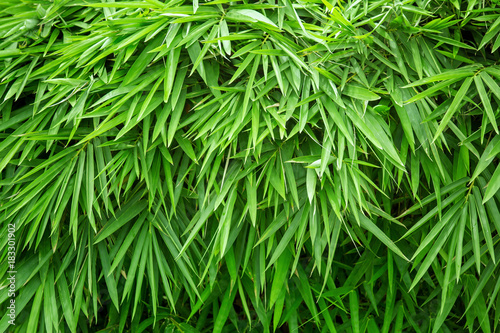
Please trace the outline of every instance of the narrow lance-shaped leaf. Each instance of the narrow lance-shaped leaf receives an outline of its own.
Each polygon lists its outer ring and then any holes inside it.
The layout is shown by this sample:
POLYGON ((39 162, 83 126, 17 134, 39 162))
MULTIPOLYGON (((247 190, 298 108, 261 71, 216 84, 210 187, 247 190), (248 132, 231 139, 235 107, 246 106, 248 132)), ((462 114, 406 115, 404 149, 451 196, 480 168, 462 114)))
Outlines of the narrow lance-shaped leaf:
POLYGON ((461 103, 467 92, 472 82, 472 77, 469 77, 464 80, 459 90, 455 96, 451 104, 446 113, 442 119, 434 135, 433 142, 443 131, 452 117, 459 108, 461 103))

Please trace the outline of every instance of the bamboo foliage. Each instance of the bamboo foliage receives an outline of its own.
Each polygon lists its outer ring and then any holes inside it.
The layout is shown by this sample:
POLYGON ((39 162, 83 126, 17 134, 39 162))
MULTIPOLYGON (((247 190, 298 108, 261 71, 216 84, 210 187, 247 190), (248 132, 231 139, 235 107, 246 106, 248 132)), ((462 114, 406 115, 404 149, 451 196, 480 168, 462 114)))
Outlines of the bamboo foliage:
POLYGON ((191 1, 3 0, 0 5, 0 201, 2 262, 0 266, 0 304, 5 309, 9 303, 7 281, 8 225, 16 225, 16 326, 9 326, 7 314, 0 318, 0 331, 25 332, 305 332, 496 331, 500 316, 499 280, 500 180, 498 123, 500 108, 500 3, 496 1, 381 0, 351 1, 191 1))

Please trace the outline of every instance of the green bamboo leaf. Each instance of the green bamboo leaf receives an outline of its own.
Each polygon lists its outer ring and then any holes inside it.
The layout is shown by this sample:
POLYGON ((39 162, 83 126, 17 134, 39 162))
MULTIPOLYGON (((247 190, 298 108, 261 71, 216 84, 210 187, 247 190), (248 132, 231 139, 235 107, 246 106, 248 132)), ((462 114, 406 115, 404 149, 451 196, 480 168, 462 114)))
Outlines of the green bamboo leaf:
POLYGON ((468 215, 468 211, 469 205, 465 204, 462 210, 458 232, 457 248, 455 262, 456 271, 457 283, 459 278, 462 265, 463 242, 465 227, 468 215))
POLYGON ((76 332, 76 323, 74 320, 74 315, 72 310, 72 306, 70 302, 70 295, 66 279, 64 275, 61 275, 56 284, 57 284, 58 292, 64 317, 68 326, 72 332, 76 332))
POLYGON ((455 46, 461 48, 475 50, 475 48, 467 44, 454 39, 445 37, 441 35, 437 35, 429 34, 428 37, 436 40, 440 43, 443 43, 455 46))
POLYGON ((254 54, 250 54, 248 55, 247 55, 243 62, 240 65, 237 70, 231 78, 228 83, 229 84, 230 84, 240 76, 243 72, 249 65, 253 60, 256 55, 254 54))
MULTIPOLYGON (((274 234, 279 228, 285 224, 287 220, 287 217, 284 210, 281 213, 276 216, 272 222, 266 229, 262 234, 260 239, 258 240, 254 246, 255 247, 257 246, 264 241, 274 234)), ((295 219, 300 219, 300 217, 296 214, 294 218, 295 219)))
POLYGON ((350 84, 351 85, 346 85, 346 86, 343 92, 346 95, 353 98, 365 101, 370 101, 379 100, 380 96, 363 87, 357 86, 350 84))
POLYGON ((500 30, 500 17, 498 17, 495 21, 489 28, 487 32, 485 33, 482 39, 478 48, 479 49, 483 48, 489 41, 497 35, 500 30))
MULTIPOLYGON (((210 44, 206 43, 203 47, 201 51, 198 55, 198 56, 194 62, 189 76, 191 76, 201 63, 207 52, 210 46, 210 44)), ((208 37, 208 40, 212 40, 215 36, 218 31, 219 27, 218 25, 215 25, 212 29, 208 37)))
POLYGON ((481 71, 479 75, 481 76, 481 78, 486 84, 490 89, 493 94, 500 100, 500 88, 496 82, 484 71, 481 71))
POLYGON ((438 81, 444 81, 449 80, 447 81, 457 80, 461 79, 465 77, 470 77, 474 75, 476 70, 477 70, 477 66, 468 66, 458 69, 443 71, 443 72, 423 79, 413 82, 401 88, 407 88, 427 84, 438 81))
MULTIPOLYGON (((168 146, 170 146, 175 136, 180 137, 177 133, 179 124, 182 114, 184 110, 186 98, 186 91, 187 90, 183 89, 178 98, 173 98, 172 103, 177 103, 173 106, 173 110, 168 129, 167 136, 168 146)), ((180 141, 184 142, 181 137, 180 141)))
POLYGON ((245 186, 245 190, 247 193, 247 197, 250 217, 253 225, 254 226, 256 225, 257 217, 257 191, 256 185, 254 181, 253 174, 250 174, 246 179, 245 186))
POLYGON ((266 270, 273 264, 276 262, 288 245, 298 227, 306 223, 309 210, 309 205, 304 206, 296 215, 289 227, 286 231, 277 247, 267 265, 266 270))
POLYGON ((452 293, 451 294, 446 300, 443 310, 438 315, 434 324, 432 333, 437 333, 448 316, 454 305, 461 291, 461 285, 457 284, 456 284, 453 289, 452 293))
POLYGON ((482 203, 483 205, 495 195, 500 187, 500 164, 496 169, 491 178, 486 189, 482 203))
POLYGON ((485 208, 482 204, 478 204, 483 201, 479 190, 477 187, 473 187, 472 189, 475 199, 478 216, 480 221, 483 232, 484 237, 493 262, 496 262, 495 258, 495 254, 493 244, 492 233, 489 225, 490 221, 488 220, 485 208))
POLYGON ((30 330, 36 331, 38 322, 38 318, 40 313, 40 309, 41 305, 44 287, 41 283, 36 293, 34 298, 28 323, 27 327, 30 330))
POLYGON ((277 25, 267 17, 263 15, 257 11, 250 9, 232 9, 227 12, 226 17, 227 19, 232 20, 238 22, 261 22, 272 26, 277 28, 277 25))
POLYGON ((167 61, 165 72, 164 81, 164 103, 167 103, 170 97, 173 85, 174 85, 174 80, 181 52, 181 48, 175 48, 170 51, 167 61))
MULTIPOLYGON (((227 23, 225 20, 222 20, 220 24, 219 32, 219 36, 223 38, 229 36, 229 31, 227 23)), ((230 56, 232 52, 231 47, 231 41, 229 40, 222 40, 222 45, 226 54, 230 56)))
POLYGON ((409 260, 394 243, 394 242, 387 237, 387 235, 382 232, 373 222, 363 215, 359 213, 359 219, 361 226, 370 232, 376 237, 392 251, 400 257, 408 261, 409 260))
POLYGON ((360 332, 360 328, 359 311, 359 306, 358 295, 356 291, 353 291, 349 293, 349 295, 350 311, 352 332, 354 333, 358 333, 360 332))
POLYGON ((440 82, 429 88, 415 95, 405 102, 405 104, 407 104, 412 103, 429 96, 441 90, 443 90, 447 88, 456 82, 460 81, 462 78, 461 76, 457 78, 454 78, 440 82))
POLYGON ((217 317, 214 324, 214 331, 212 332, 218 333, 222 332, 222 330, 232 308, 234 299, 236 295, 236 288, 228 288, 223 298, 217 317))
POLYGON ((456 95, 446 113, 442 119, 435 133, 432 141, 435 141, 437 138, 443 131, 452 117, 459 108, 461 103, 467 92, 472 82, 472 77, 465 78, 465 80, 456 95))
POLYGON ((444 216, 440 219, 438 223, 435 224, 431 231, 427 233, 423 241, 420 243, 418 248, 411 259, 414 260, 430 243, 434 241, 436 237, 441 234, 441 232, 444 228, 448 229, 449 228, 448 224, 450 220, 454 220, 456 214, 460 207, 457 203, 453 207, 448 210, 444 216))
POLYGON ((289 271, 288 270, 291 260, 291 252, 286 250, 283 253, 276 262, 275 267, 275 271, 273 280, 271 288, 270 299, 269 307, 271 308, 276 302, 282 291, 286 285, 286 282, 289 271))
POLYGON ((470 180, 471 182, 475 180, 489 165, 493 160, 495 156, 495 155, 490 153, 497 148, 495 148, 498 142, 500 142, 500 136, 495 136, 488 144, 484 150, 477 164, 473 174, 470 180))
POLYGON ((232 188, 228 196, 228 198, 221 217, 220 230, 221 235, 220 238, 220 246, 222 254, 226 253, 226 249, 229 239, 229 235, 231 228, 231 223, 234 206, 236 199, 236 187, 232 187, 232 188))
POLYGON ((481 261, 480 257, 481 257, 480 243, 478 226, 477 219, 477 214, 476 207, 477 203, 475 201, 475 196, 470 196, 469 199, 470 226, 470 230, 471 230, 473 250, 474 258, 475 263, 478 274, 480 274, 481 265, 481 261))
MULTIPOLYGON (((487 283, 490 279, 496 267, 496 263, 494 261, 490 261, 481 275, 477 285, 475 289, 470 298, 470 300, 465 312, 469 311, 469 310, 474 303, 477 299, 480 294, 483 290, 487 283)), ((500 251, 497 251, 497 255, 500 255, 500 251)))
POLYGON ((481 100, 484 107, 487 115, 497 134, 499 134, 498 128, 493 110, 491 105, 490 100, 488 97, 481 78, 477 76, 474 76, 474 81, 481 100))
POLYGON ((307 188, 307 192, 309 201, 311 204, 314 198, 315 198, 317 177, 316 172, 312 169, 308 169, 307 172, 307 182, 306 180, 307 188))
MULTIPOLYGON (((454 214, 450 217, 451 221, 446 227, 440 234, 437 238, 428 252, 425 259, 422 263, 409 289, 411 291, 417 284, 427 272, 428 269, 434 260, 446 241, 449 236, 454 229, 456 223, 458 219, 458 214, 454 214)), ((461 206, 461 204, 457 204, 456 206, 461 206)), ((458 211, 458 208, 454 211, 458 211)))
MULTIPOLYGON (((146 243, 147 235, 147 225, 144 225, 141 232, 136 240, 135 245, 136 249, 133 253, 129 268, 127 274, 127 279, 125 285, 123 289, 123 293, 121 303, 123 303, 124 299, 128 296, 131 290, 134 285, 134 281, 138 278, 142 278, 145 272, 140 273, 144 269, 142 264, 140 268, 139 264, 141 257, 146 252, 147 242, 146 243), (135 274, 138 269, 139 268, 139 274, 135 274)), ((136 297, 134 300, 134 309, 137 309, 138 300, 136 297)))
POLYGON ((115 280, 113 276, 109 276, 110 270, 110 263, 111 261, 109 255, 106 248, 102 242, 98 244, 99 254, 103 267, 106 284, 108 288, 111 299, 117 311, 119 311, 119 307, 118 294, 115 280))
POLYGON ((181 134, 177 134, 176 133, 175 138, 177 142, 181 148, 189 157, 192 160, 198 165, 198 161, 195 153, 191 143, 190 141, 184 138, 183 138, 181 134))
POLYGON ((105 223, 103 228, 97 233, 94 243, 95 244, 99 243, 124 225, 140 213, 147 205, 147 201, 139 200, 135 202, 130 202, 123 206, 122 210, 114 217, 109 220, 105 223))

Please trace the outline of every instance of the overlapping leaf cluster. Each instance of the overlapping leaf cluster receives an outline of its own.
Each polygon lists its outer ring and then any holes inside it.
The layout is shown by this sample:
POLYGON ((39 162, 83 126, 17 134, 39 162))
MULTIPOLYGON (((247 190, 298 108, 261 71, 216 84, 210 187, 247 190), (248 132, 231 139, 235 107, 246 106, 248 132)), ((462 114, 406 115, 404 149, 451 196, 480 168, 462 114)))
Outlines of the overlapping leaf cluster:
MULTIPOLYGON (((2 220, 2 286, 7 285, 7 224, 16 224, 17 259, 17 326, 9 326, 6 314, 0 321, 0 331, 37 332, 145 331, 164 332, 306 331, 353 332, 496 330, 500 315, 499 278, 500 182, 498 121, 500 106, 500 11, 498 1, 318 1, 158 1, 3 0, 0 4, 0 212, 2 220)), ((5 287, 0 292, 0 304, 5 307, 9 299, 5 287)))

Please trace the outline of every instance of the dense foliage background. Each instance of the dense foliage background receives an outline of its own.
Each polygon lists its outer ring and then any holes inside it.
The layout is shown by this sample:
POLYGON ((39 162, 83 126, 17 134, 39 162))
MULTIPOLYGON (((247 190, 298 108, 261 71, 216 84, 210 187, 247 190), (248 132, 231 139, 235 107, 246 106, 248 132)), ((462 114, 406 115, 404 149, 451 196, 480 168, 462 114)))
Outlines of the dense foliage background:
POLYGON ((16 326, 9 326, 7 314, 0 321, 0 332, 287 332, 423 332, 496 331, 500 317, 500 234, 500 183, 498 122, 500 109, 500 2, 486 0, 332 1, 322 0, 216 1, 6 0, 0 1, 0 205, 1 227, 0 304, 3 312, 8 306, 7 224, 16 224, 16 326))

